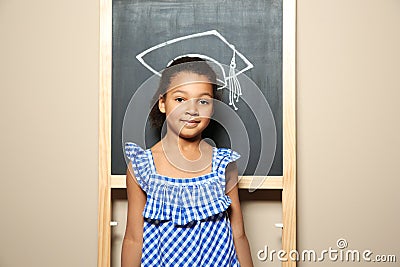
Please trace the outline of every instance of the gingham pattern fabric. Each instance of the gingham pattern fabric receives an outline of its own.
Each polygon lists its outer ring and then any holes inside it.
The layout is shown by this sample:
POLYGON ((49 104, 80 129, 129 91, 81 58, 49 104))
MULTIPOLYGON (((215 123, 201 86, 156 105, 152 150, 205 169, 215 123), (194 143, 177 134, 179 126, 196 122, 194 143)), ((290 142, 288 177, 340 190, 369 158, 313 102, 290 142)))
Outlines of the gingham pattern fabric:
POLYGON ((224 267, 239 266, 233 240, 231 225, 226 211, 232 201, 225 193, 225 170, 228 163, 237 160, 240 156, 237 152, 227 148, 213 148, 213 160, 211 173, 192 178, 174 178, 161 175, 156 172, 153 157, 150 149, 143 149, 135 143, 127 142, 124 147, 127 158, 132 162, 132 167, 139 185, 147 193, 147 199, 143 214, 144 219, 142 261, 141 266, 179 267, 183 266, 210 267, 219 266, 224 267))

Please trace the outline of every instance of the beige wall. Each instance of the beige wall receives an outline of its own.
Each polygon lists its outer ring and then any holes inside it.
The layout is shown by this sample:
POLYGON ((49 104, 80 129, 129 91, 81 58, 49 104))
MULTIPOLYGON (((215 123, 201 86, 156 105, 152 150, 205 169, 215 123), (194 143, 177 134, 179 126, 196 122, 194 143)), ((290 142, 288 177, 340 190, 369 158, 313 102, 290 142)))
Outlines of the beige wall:
POLYGON ((96 266, 97 256, 97 189, 98 159, 98 101, 99 5, 97 0, 79 1, 75 0, 61 1, 42 0, 31 1, 0 0, 0 62, 1 170, 0 203, 1 207, 0 232, 0 267, 49 267, 96 266))
MULTIPOLYGON (((2 185, 0 189, 1 218, 0 223, 0 267, 20 266, 95 266, 97 258, 98 76, 99 1, 52 1, 48 0, 28 1, 1 0, 0 5, 0 92, 2 185)), ((345 237, 351 249, 370 249, 376 254, 396 254, 400 262, 398 204, 400 200, 398 166, 400 146, 398 117, 400 110, 398 103, 400 96, 399 74, 400 50, 400 1, 392 0, 298 0, 297 112, 298 142, 298 249, 314 249, 318 251, 331 247, 336 248, 336 239, 345 237)), ((280 218, 279 203, 273 200, 256 200, 242 193, 246 226, 254 254, 265 244, 279 243, 279 232, 270 225, 280 218)), ((326 262, 318 266, 353 266, 355 263, 326 262)), ((259 262, 255 266, 277 266, 279 265, 259 262)), ((300 263, 300 267, 317 265, 317 263, 300 263)), ((396 266, 396 264, 374 264, 378 266, 396 266)), ((119 205, 123 211, 123 200, 119 205)))
MULTIPOLYGON (((398 168, 400 159, 399 116, 400 85, 399 81, 400 71, 400 1, 394 0, 377 1, 371 0, 362 0, 306 1, 300 0, 298 6, 297 86, 298 164, 298 242, 300 249, 315 249, 320 251, 331 246, 336 248, 336 240, 342 237, 347 239, 348 249, 371 250, 376 254, 397 254, 397 264, 370 264, 377 266, 397 266, 400 261, 400 231, 398 227, 400 223, 399 209, 400 197, 398 191, 400 184, 398 168)), ((327 263, 323 265, 353 266, 354 263, 327 263)), ((304 262, 301 267, 318 265, 304 262)))

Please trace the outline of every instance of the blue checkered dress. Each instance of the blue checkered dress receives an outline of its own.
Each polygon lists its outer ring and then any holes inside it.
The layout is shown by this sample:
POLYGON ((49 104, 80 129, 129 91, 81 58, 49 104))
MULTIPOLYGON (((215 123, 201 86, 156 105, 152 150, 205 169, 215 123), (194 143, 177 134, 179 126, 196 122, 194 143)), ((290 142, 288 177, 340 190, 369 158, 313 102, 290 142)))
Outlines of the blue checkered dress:
POLYGON ((213 148, 212 172, 193 178, 174 178, 161 175, 156 172, 153 157, 150 149, 143 149, 135 143, 127 142, 125 146, 125 152, 128 159, 132 161, 132 167, 139 185, 146 193, 147 199, 143 214, 144 219, 143 244, 141 266, 152 267, 180 267, 184 266, 197 267, 225 267, 240 266, 237 257, 233 241, 232 231, 229 218, 226 211, 232 201, 225 193, 225 169, 228 163, 236 160, 241 156, 236 152, 227 148, 213 148))

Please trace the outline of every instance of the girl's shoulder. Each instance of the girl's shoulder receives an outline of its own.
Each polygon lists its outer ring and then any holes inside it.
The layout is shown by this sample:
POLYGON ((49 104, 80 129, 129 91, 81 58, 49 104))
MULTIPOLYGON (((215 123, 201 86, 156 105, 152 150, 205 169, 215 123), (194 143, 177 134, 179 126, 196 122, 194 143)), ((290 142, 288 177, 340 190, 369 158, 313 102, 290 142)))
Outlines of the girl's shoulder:
POLYGON ((158 142, 148 149, 148 151, 149 149, 154 156, 157 156, 163 153, 163 149, 162 142, 160 141, 158 142))

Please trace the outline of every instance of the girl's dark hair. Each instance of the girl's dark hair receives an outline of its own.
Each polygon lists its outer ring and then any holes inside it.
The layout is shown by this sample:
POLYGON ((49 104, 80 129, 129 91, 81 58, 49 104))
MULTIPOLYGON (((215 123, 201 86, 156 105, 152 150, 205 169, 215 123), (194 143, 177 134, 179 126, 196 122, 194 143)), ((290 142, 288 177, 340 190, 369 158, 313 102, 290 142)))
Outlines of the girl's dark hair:
POLYGON ((159 94, 164 98, 166 97, 167 90, 170 85, 172 79, 178 74, 182 72, 187 72, 205 76, 207 77, 212 85, 213 91, 213 98, 222 101, 222 90, 217 90, 217 86, 216 75, 214 71, 210 66, 204 59, 197 57, 183 57, 173 61, 162 73, 158 89, 153 98, 151 103, 154 103, 151 110, 149 115, 150 117, 151 126, 159 130, 160 130, 166 118, 166 114, 159 111, 158 104, 159 94))

